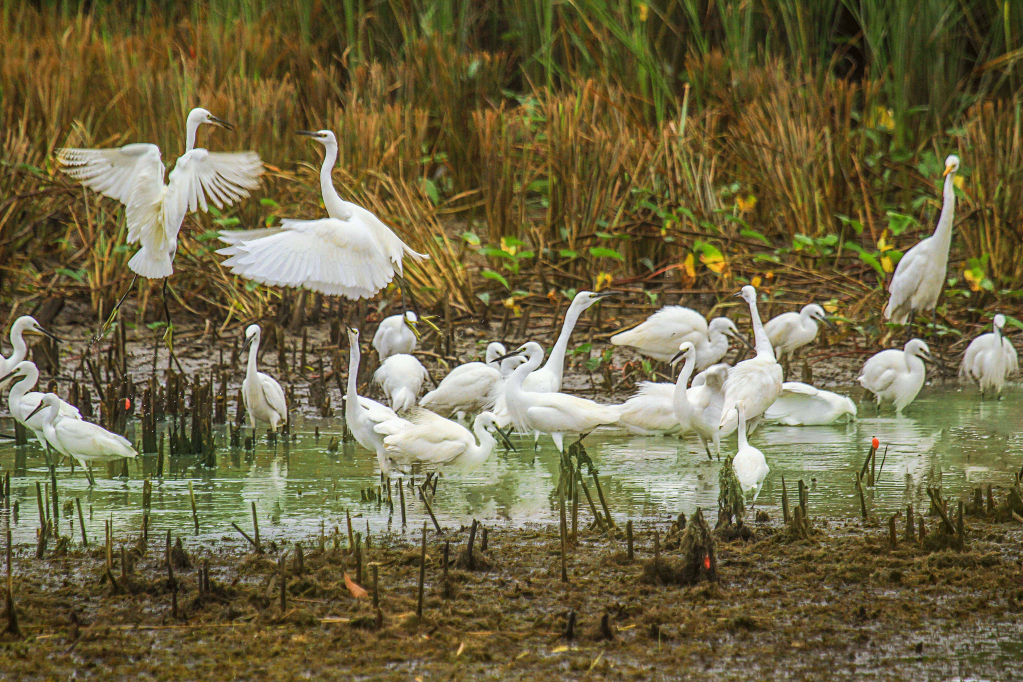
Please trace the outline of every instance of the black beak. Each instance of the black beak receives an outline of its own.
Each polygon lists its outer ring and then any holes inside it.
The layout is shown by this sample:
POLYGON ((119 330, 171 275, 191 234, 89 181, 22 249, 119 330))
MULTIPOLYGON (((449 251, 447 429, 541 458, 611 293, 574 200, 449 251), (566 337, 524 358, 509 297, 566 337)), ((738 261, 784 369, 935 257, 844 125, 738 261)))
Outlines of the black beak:
POLYGON ((495 430, 505 445, 509 450, 514 452, 518 452, 508 437, 502 429, 496 427, 495 424, 495 430))
POLYGON ((738 334, 731 330, 726 330, 724 333, 731 338, 736 340, 744 345, 751 350, 755 351, 755 348, 749 342, 746 338, 738 334))
POLYGON ((918 356, 926 363, 931 364, 937 366, 936 363, 930 353, 922 353, 918 356))
POLYGON ((688 351, 681 350, 673 356, 669 363, 673 365, 683 358, 688 351))
POLYGON ((255 338, 255 334, 246 338, 243 344, 243 350, 249 348, 253 342, 255 338))
POLYGON ((829 317, 825 316, 820 320, 825 323, 827 326, 833 330, 837 330, 837 326, 829 317))
POLYGON ((66 340, 62 338, 45 329, 38 325, 35 329, 26 330, 26 333, 43 335, 52 339, 55 341, 62 342, 66 340))
POLYGON ((302 136, 310 137, 314 138, 318 137, 318 133, 312 131, 298 130, 295 134, 302 136))
POLYGON ((234 130, 234 126, 224 120, 214 116, 210 114, 209 118, 209 122, 224 128, 228 130, 234 130))
POLYGON ((517 349, 517 350, 507 353, 494 359, 494 362, 499 362, 505 359, 516 356, 521 355, 523 351, 517 349))
POLYGON ((10 378, 20 374, 20 370, 14 370, 0 378, 0 385, 2 385, 10 378))
POLYGON ((594 298, 599 299, 614 297, 620 296, 619 292, 611 291, 605 291, 603 292, 599 292, 594 295, 594 298))
POLYGON ((41 399, 40 402, 34 410, 26 417, 25 421, 27 421, 32 418, 32 417, 43 409, 44 409, 45 405, 41 399))
POLYGON ((733 294, 733 297, 742 297, 742 292, 740 289, 740 291, 733 294))

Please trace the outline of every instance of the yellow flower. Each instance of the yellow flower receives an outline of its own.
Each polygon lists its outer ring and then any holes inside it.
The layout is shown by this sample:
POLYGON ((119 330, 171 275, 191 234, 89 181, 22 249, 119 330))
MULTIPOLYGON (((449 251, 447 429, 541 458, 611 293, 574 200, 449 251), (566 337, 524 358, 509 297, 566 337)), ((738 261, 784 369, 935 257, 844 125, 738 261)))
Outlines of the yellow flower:
POLYGON ((751 279, 751 285, 755 287, 760 287, 762 282, 762 279, 758 274, 751 279))
POLYGON ((608 273, 604 272, 600 272, 596 278, 595 287, 595 291, 599 292, 600 291, 607 286, 611 284, 613 277, 608 273))
POLYGON ((736 204, 741 214, 751 211, 755 206, 757 202, 757 198, 751 194, 746 197, 738 196, 736 198, 736 204))
POLYGON ((979 277, 973 269, 966 269, 964 272, 964 278, 967 282, 972 292, 978 292, 981 288, 981 282, 983 278, 983 273, 979 277))
POLYGON ((683 267, 685 272, 689 279, 695 279, 696 275, 695 270, 695 262, 694 255, 691 251, 686 257, 683 262, 683 267))
POLYGON ((521 306, 518 305, 514 297, 509 297, 502 302, 504 306, 512 311, 514 316, 517 317, 521 316, 522 312, 521 306))

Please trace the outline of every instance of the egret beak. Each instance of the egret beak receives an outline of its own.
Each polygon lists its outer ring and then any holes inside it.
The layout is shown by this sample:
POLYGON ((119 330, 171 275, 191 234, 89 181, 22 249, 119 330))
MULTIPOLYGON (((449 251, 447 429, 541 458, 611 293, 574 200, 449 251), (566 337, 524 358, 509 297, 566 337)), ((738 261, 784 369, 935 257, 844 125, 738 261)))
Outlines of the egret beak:
POLYGON ((62 338, 45 329, 40 326, 33 329, 29 329, 25 330, 24 334, 35 335, 40 335, 48 337, 55 341, 62 342, 66 340, 62 338))
POLYGON ((41 399, 40 402, 34 410, 26 417, 25 421, 27 421, 32 418, 32 417, 43 409, 44 409, 45 405, 41 399))
POLYGON ((517 450, 503 430, 495 426, 495 431, 500 437, 503 442, 508 449, 514 452, 518 452, 517 450))
POLYGON ((308 137, 315 138, 319 135, 315 132, 311 131, 299 130, 295 134, 308 137))
POLYGON ((603 292, 599 292, 594 295, 594 298, 599 299, 607 298, 612 297, 616 297, 620 295, 619 292, 611 291, 605 291, 603 292))
POLYGON ((740 289, 740 291, 733 294, 733 297, 742 297, 742 292, 740 289))
POLYGON ((243 344, 242 349, 245 350, 249 348, 253 342, 255 338, 255 335, 251 335, 253 336, 248 336, 245 340, 243 344))
POLYGON ((494 362, 499 362, 511 357, 518 356, 524 352, 520 349, 507 353, 494 359, 494 362))
POLYGON ((689 350, 681 350, 673 356, 669 362, 669 363, 673 365, 683 358, 686 354, 690 352, 689 350))
POLYGON ((755 351, 755 347, 750 344, 748 340, 744 337, 730 330, 725 330, 724 334, 746 346, 749 350, 755 351))
POLYGON ((0 386, 3 386, 6 381, 11 378, 17 375, 22 376, 24 375, 20 375, 20 370, 15 369, 2 377, 0 377, 0 386))
POLYGON ((942 175, 942 177, 946 177, 948 175, 953 171, 954 167, 953 165, 947 165, 942 175))
POLYGON ((228 130, 234 130, 234 126, 224 120, 212 115, 208 116, 208 122, 228 130))
POLYGON ((838 330, 837 325, 829 317, 825 316, 820 320, 827 325, 827 326, 833 330, 838 330))
POLYGON ((918 356, 926 363, 931 364, 937 366, 937 364, 933 358, 930 353, 922 352, 918 356))

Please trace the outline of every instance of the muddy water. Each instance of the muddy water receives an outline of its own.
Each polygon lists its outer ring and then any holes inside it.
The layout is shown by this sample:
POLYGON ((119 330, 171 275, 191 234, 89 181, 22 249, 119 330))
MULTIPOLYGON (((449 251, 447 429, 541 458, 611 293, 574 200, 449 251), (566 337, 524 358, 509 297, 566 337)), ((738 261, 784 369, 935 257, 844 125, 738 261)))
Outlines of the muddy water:
MULTIPOLYGON (((90 538, 103 538, 103 521, 112 518, 117 534, 133 531, 141 526, 143 479, 153 478, 152 528, 187 535, 193 529, 188 483, 193 483, 200 520, 200 541, 239 541, 229 522, 251 530, 250 502, 256 502, 263 539, 318 532, 323 519, 329 532, 351 510, 357 529, 402 529, 397 489, 393 516, 388 505, 362 501, 361 490, 379 485, 374 458, 353 442, 333 453, 327 451, 329 437, 340 430, 340 420, 297 419, 295 423, 296 441, 274 447, 261 439, 254 453, 220 448, 216 470, 197 468, 193 458, 168 458, 163 478, 155 478, 156 456, 146 456, 130 466, 129 480, 97 468, 95 487, 90 488, 81 469, 59 468, 57 474, 60 502, 80 497, 90 538)), ((945 390, 925 392, 900 419, 887 412, 875 418, 872 405, 860 405, 860 421, 826 427, 761 426, 750 442, 765 452, 771 471, 757 503, 773 514, 780 513, 782 474, 791 491, 800 478, 810 487, 810 513, 853 517, 860 513, 852 477, 861 465, 871 436, 880 438, 879 467, 886 445, 887 453, 876 488, 867 491, 871 513, 882 514, 926 502, 926 486, 939 483, 953 497, 976 485, 1006 485, 1023 461, 1023 390, 1010 390, 1002 401, 981 402, 976 394, 945 390)), ((596 432, 587 439, 588 451, 598 468, 608 502, 616 518, 654 518, 716 506, 718 462, 710 462, 696 441, 662 437, 639 437, 609 430, 596 432)), ((498 452, 481 468, 469 474, 445 473, 433 506, 442 525, 456 525, 475 517, 494 525, 552 521, 558 510, 552 492, 558 471, 556 451, 547 437, 534 452, 531 439, 516 438, 517 452, 498 452)), ((20 501, 20 519, 11 525, 17 542, 32 541, 39 523, 35 483, 49 480, 41 450, 34 444, 21 448, 0 441, 0 474, 11 471, 13 496, 20 501)), ((408 528, 419 527, 427 513, 420 499, 406 489, 408 528)), ((68 533, 72 524, 61 509, 61 533, 68 533)), ((5 418, 1 429, 10 434, 13 426, 5 418)), ((734 449, 734 436, 722 449, 734 449)))

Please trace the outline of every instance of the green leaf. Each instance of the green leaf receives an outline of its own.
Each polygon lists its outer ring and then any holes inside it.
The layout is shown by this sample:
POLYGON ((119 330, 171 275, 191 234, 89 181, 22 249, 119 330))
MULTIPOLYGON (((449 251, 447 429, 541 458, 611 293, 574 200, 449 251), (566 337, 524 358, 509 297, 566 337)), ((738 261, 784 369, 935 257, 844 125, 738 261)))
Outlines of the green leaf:
POLYGON ((567 249, 562 249, 558 251, 561 258, 574 258, 578 257, 578 253, 576 251, 567 249))
POLYGON ((613 249, 601 247, 591 247, 589 250, 590 255, 597 258, 603 257, 616 259, 622 261, 625 259, 620 253, 613 249))
POLYGON ((740 230, 740 235, 749 238, 756 239, 760 241, 766 245, 770 245, 771 243, 763 234, 757 231, 750 228, 745 228, 740 230))
POLYGON ((421 179, 424 190, 431 201, 434 205, 438 205, 440 202, 440 195, 437 187, 433 180, 426 178, 421 179))
POLYGON ((886 214, 889 218, 888 227, 893 236, 899 236, 910 227, 919 224, 913 216, 898 213, 891 211, 887 211, 886 214))
POLYGON ((484 278, 494 280, 500 282, 505 288, 510 290, 510 287, 505 277, 498 273, 492 270, 487 269, 482 272, 482 275, 484 278))
POLYGON ((508 260, 514 260, 514 257, 509 253, 500 248, 491 246, 487 246, 480 249, 480 253, 485 256, 505 259, 508 260))
POLYGON ((480 238, 474 233, 470 231, 465 231, 461 236, 464 241, 469 244, 473 246, 479 246, 481 242, 480 238))
POLYGON ((241 222, 238 218, 234 217, 228 217, 226 218, 216 218, 213 222, 224 227, 232 227, 237 225, 241 222))
POLYGON ((505 246, 513 247, 526 246, 525 242, 513 236, 506 236, 501 238, 505 246))
POLYGON ((86 269, 75 270, 71 270, 67 268, 59 267, 55 269, 56 273, 73 279, 80 283, 83 283, 86 273, 86 269))
POLYGON ((279 207, 279 205, 274 199, 264 197, 259 200, 260 204, 275 209, 279 207))
POLYGON ((535 252, 527 250, 528 251, 520 251, 515 254, 514 257, 517 260, 526 259, 530 259, 535 257, 535 252))

